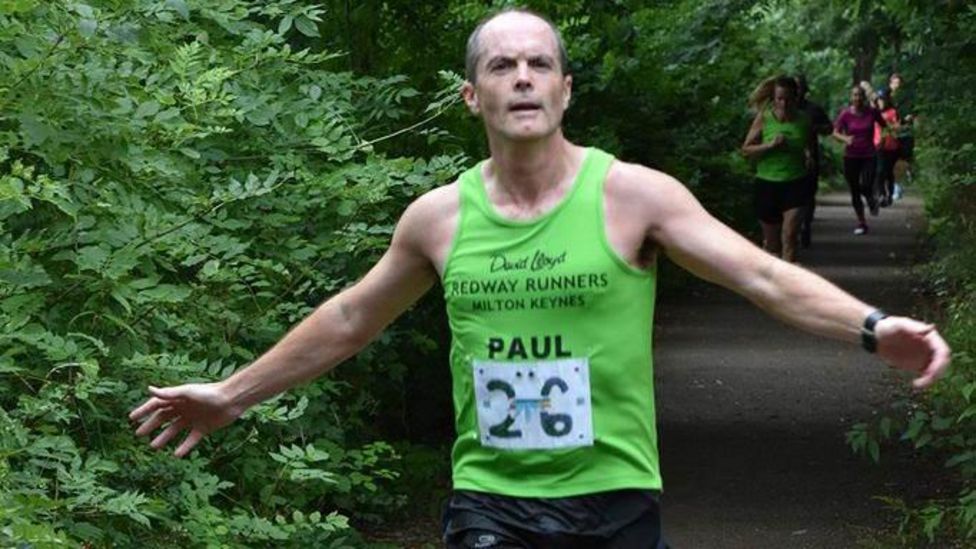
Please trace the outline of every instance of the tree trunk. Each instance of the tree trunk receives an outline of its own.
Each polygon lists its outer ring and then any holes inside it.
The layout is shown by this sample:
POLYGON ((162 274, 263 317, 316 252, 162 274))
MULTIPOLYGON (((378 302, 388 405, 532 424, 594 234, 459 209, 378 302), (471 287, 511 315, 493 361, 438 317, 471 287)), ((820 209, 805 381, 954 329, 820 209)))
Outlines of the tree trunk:
POLYGON ((854 55, 854 63, 852 73, 853 84, 857 84, 863 81, 871 82, 875 62, 878 52, 877 36, 872 34, 870 39, 855 46, 854 55))

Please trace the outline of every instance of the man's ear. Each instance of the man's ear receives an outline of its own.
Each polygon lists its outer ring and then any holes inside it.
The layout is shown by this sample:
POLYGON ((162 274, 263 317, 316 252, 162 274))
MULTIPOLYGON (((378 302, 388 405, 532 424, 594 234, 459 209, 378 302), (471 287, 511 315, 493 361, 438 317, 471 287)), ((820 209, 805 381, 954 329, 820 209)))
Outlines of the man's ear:
POLYGON ((566 75, 564 78, 564 94, 563 109, 565 110, 569 108, 572 92, 572 75, 566 75))
POLYGON ((470 112, 475 115, 480 115, 480 107, 476 91, 474 86, 471 82, 466 80, 462 85, 460 92, 462 97, 470 112))

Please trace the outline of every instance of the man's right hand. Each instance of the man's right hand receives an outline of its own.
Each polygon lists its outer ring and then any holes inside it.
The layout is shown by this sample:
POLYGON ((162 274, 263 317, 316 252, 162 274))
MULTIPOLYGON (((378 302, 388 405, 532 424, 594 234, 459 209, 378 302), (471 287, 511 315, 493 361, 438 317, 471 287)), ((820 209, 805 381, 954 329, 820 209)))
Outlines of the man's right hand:
POLYGON ((146 436, 165 425, 164 430, 151 441, 150 446, 155 449, 160 449, 184 429, 190 432, 173 453, 177 457, 182 457, 188 454, 204 436, 229 424, 242 414, 244 410, 233 405, 232 401, 224 391, 221 383, 208 383, 206 384, 188 384, 164 388, 148 387, 152 396, 144 403, 130 412, 129 417, 131 421, 143 421, 136 430, 136 436, 146 436))

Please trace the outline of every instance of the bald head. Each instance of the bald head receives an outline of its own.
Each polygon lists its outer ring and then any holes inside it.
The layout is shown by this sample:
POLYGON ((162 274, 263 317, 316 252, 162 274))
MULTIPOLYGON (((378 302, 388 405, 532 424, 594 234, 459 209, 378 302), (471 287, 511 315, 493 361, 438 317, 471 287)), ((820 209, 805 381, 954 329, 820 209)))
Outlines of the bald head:
POLYGON ((466 79, 472 83, 476 83, 478 64, 483 53, 482 38, 484 34, 491 33, 494 29, 522 25, 531 25, 541 23, 548 27, 551 33, 555 47, 558 51, 559 68, 562 74, 567 74, 568 68, 568 56, 560 33, 553 23, 547 18, 533 11, 522 8, 509 8, 483 19, 471 34, 467 42, 465 61, 466 79))

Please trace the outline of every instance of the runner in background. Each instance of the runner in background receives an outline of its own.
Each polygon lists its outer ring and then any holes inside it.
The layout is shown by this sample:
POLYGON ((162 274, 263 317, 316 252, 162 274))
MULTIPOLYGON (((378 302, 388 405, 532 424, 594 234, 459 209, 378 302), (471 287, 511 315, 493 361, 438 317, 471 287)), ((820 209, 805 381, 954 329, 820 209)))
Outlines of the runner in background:
POLYGON ((858 84, 851 88, 850 104, 841 110, 835 120, 833 136, 845 144, 844 157, 844 175, 851 193, 852 203, 858 221, 854 231, 854 235, 864 235, 869 231, 864 212, 864 198, 872 215, 878 215, 878 203, 873 191, 875 183, 876 153, 873 140, 874 124, 886 125, 879 112, 868 104, 865 90, 858 84))
POLYGON ((815 139, 807 115, 798 109, 798 88, 795 80, 785 75, 762 82, 750 96, 749 103, 757 112, 741 149, 744 155, 756 158, 755 208, 763 233, 763 249, 790 262, 796 261, 797 233, 807 191, 807 177, 815 139))
POLYGON ((831 121, 823 108, 818 104, 807 99, 808 85, 805 75, 801 74, 796 76, 796 80, 798 91, 798 109, 806 114, 815 135, 811 157, 811 161, 804 185, 805 193, 800 225, 800 243, 803 248, 807 248, 811 245, 812 237, 812 224, 814 217, 820 170, 820 145, 815 136, 830 136, 833 128, 831 121))
MULTIPOLYGON (((898 105, 900 117, 900 126, 896 133, 899 144, 899 158, 904 164, 904 175, 907 180, 911 181, 913 174, 914 137, 913 133, 915 120, 913 94, 904 84, 900 73, 892 73, 889 78, 887 93, 893 103, 898 105)), ((902 194, 902 185, 896 182, 894 186, 893 199, 898 200, 902 194)))
POLYGON ((866 104, 870 107, 877 108, 876 102, 879 94, 874 88, 870 82, 866 81, 862 81, 857 85, 865 92, 866 104))
POLYGON ((877 102, 881 116, 888 125, 884 128, 879 124, 875 123, 875 143, 878 153, 878 174, 876 188, 879 197, 879 205, 883 207, 889 206, 893 203, 895 184, 894 167, 900 156, 899 143, 896 134, 900 127, 897 112, 889 96, 882 92, 879 96, 877 102))

